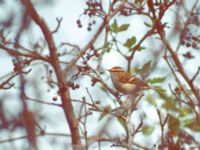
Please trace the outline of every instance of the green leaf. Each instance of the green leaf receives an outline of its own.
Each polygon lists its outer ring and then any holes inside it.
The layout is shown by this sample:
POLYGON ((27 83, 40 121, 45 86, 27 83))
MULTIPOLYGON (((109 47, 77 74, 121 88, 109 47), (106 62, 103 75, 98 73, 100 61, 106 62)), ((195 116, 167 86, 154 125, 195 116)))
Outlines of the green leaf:
POLYGON ((195 119, 197 118, 191 118, 193 119, 188 119, 184 121, 184 127, 187 127, 191 130, 196 132, 200 132, 200 126, 199 122, 195 119))
POLYGON ((100 121, 108 114, 104 112, 103 111, 100 115, 99 119, 97 120, 100 121))
POLYGON ((157 105, 156 101, 153 96, 149 95, 147 97, 147 101, 152 105, 156 107, 157 105))
POLYGON ((123 24, 119 26, 116 19, 115 19, 113 23, 112 23, 110 28, 111 32, 117 33, 122 32, 127 30, 129 26, 129 24, 123 24))
POLYGON ((168 122, 169 133, 172 135, 177 135, 179 133, 180 129, 180 123, 179 119, 171 115, 169 115, 168 122))
POLYGON ((132 71, 131 69, 131 74, 135 73, 140 74, 141 74, 142 70, 142 68, 137 67, 133 67, 132 71))
POLYGON ((104 51, 106 52, 110 52, 110 51, 112 48, 113 44, 110 44, 109 42, 105 44, 104 47, 104 51))
POLYGON ((154 86, 155 91, 157 92, 160 97, 160 98, 164 99, 168 99, 169 98, 166 92, 167 91, 162 88, 158 86, 154 86))
POLYGON ((141 51, 146 49, 146 48, 142 46, 138 46, 140 47, 136 50, 139 51, 141 51))
POLYGON ((102 120, 109 112, 110 112, 111 108, 109 104, 107 107, 106 105, 103 109, 103 112, 101 113, 99 118, 98 121, 102 120))
POLYGON ((168 97, 167 101, 166 99, 163 105, 162 103, 162 108, 163 108, 169 111, 171 110, 172 111, 176 112, 180 109, 177 108, 175 100, 170 97, 168 97))
POLYGON ((190 107, 184 106, 186 107, 183 107, 179 109, 179 113, 180 117, 186 117, 194 112, 192 110, 190 107))
POLYGON ((155 128, 152 126, 145 126, 142 131, 144 135, 146 135, 147 136, 152 134, 155 128))
POLYGON ((149 79, 147 82, 151 84, 161 83, 165 81, 165 77, 154 77, 156 78, 149 79))
POLYGON ((144 22, 144 25, 148 27, 152 27, 152 25, 146 22, 144 22))
POLYGON ((126 128, 126 122, 124 118, 122 117, 118 117, 118 121, 124 128, 125 130, 126 128))
POLYGON ((144 74, 150 70, 151 68, 151 61, 148 61, 147 63, 143 65, 142 70, 142 74, 144 74))
POLYGON ((127 30, 129 26, 129 24, 125 24, 121 25, 118 29, 118 32, 122 32, 127 30))
POLYGON ((142 4, 144 0, 135 0, 135 4, 140 5, 142 4))
POLYGON ((132 48, 132 47, 136 42, 136 37, 134 36, 132 37, 127 39, 125 43, 124 42, 124 46, 130 49, 132 48))
POLYGON ((117 33, 119 29, 118 24, 116 18, 111 26, 111 31, 115 33, 117 33))

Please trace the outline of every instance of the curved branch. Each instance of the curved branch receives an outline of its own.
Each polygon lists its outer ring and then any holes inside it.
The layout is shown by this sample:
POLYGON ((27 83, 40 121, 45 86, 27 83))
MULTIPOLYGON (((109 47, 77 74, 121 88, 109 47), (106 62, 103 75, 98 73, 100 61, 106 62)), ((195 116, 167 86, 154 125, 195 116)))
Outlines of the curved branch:
POLYGON ((172 58, 177 67, 177 68, 179 72, 188 84, 194 94, 196 98, 200 105, 200 101, 199 97, 198 92, 195 87, 193 83, 188 76, 185 71, 182 64, 181 63, 175 51, 174 51, 169 43, 165 37, 162 33, 159 33, 159 34, 161 38, 161 39, 168 50, 172 56, 172 58))
POLYGON ((81 149, 82 145, 80 138, 78 127, 78 122, 76 118, 75 117, 71 100, 68 87, 65 81, 65 78, 61 67, 59 63, 59 59, 58 59, 56 46, 51 32, 48 27, 46 23, 38 14, 30 1, 31 0, 22 0, 22 2, 24 5, 27 11, 27 12, 35 22, 40 28, 41 29, 44 36, 48 45, 50 56, 51 62, 50 62, 55 72, 58 83, 58 86, 62 102, 62 107, 64 111, 66 119, 68 122, 72 137, 72 142, 74 150, 75 149, 81 149))

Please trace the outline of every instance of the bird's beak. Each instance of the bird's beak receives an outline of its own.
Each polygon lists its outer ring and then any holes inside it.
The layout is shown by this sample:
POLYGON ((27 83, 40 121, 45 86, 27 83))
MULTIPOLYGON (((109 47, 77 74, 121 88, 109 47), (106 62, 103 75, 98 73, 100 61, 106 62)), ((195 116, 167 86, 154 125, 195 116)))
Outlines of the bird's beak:
POLYGON ((105 70, 110 72, 111 70, 112 69, 107 69, 105 70))

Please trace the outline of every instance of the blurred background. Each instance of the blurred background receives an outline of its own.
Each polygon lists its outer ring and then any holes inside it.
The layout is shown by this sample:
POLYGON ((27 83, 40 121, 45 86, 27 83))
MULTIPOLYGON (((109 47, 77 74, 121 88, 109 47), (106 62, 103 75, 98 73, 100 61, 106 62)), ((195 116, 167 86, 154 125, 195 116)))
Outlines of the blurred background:
MULTIPOLYGON (((144 91, 144 95, 137 105, 137 109, 132 114, 131 121, 136 129, 142 122, 143 128, 134 137, 134 141, 147 147, 154 149, 158 148, 157 142, 161 140, 160 122, 158 114, 158 109, 164 119, 169 113, 174 124, 180 124, 178 127, 173 125, 174 130, 184 130, 194 137, 195 141, 199 139, 199 130, 192 130, 189 126, 179 123, 186 119, 184 115, 178 121, 177 119, 180 114, 177 100, 173 94, 178 88, 177 80, 168 65, 164 56, 171 58, 170 54, 165 54, 166 48, 157 34, 150 36, 144 40, 140 46, 140 50, 137 51, 129 62, 126 56, 131 56, 130 49, 123 45, 132 38, 132 45, 137 44, 152 27, 151 21, 147 16, 133 13, 129 15, 118 14, 109 22, 109 26, 114 28, 114 24, 118 26, 127 25, 127 29, 119 33, 112 32, 108 34, 101 33, 91 49, 73 66, 65 79, 74 85, 70 89, 70 95, 73 102, 74 110, 76 117, 80 118, 85 115, 84 119, 85 123, 80 123, 80 130, 81 136, 84 136, 84 131, 87 130, 87 137, 96 136, 101 133, 111 139, 124 137, 126 133, 124 126, 117 118, 107 115, 102 111, 98 111, 89 106, 83 106, 83 101, 94 104, 103 110, 119 107, 115 97, 107 88, 116 91, 112 84, 109 73, 107 70, 114 66, 120 66, 129 71, 134 75, 147 81, 152 79, 159 78, 164 80, 156 85, 165 90, 165 98, 153 90, 144 91), (89 67, 89 71, 79 71, 86 66, 89 67), (98 56, 93 56, 94 51, 98 52, 98 56)), ((52 67, 47 62, 40 60, 31 60, 27 58, 19 59, 24 64, 23 71, 25 72, 24 79, 25 83, 26 101, 29 110, 33 113, 36 124, 35 133, 37 136, 38 149, 47 149, 51 150, 60 149, 71 149, 71 139, 69 127, 62 109, 60 96, 58 90, 56 78, 52 67), (45 131, 45 135, 43 137, 41 131, 45 131)), ((64 70, 71 60, 79 54, 79 53, 94 36, 102 22, 102 18, 97 16, 93 17, 84 14, 90 1, 82 0, 67 1, 61 0, 33 0, 32 2, 38 14, 44 19, 52 34, 56 45, 60 63, 64 70)), ((23 105, 21 101, 20 76, 16 75, 16 65, 19 60, 6 52, 1 45, 0 50, 0 82, 1 86, 0 93, 0 149, 14 150, 29 149, 29 144, 27 141, 27 134, 22 115, 23 105)), ((162 21, 166 23, 165 34, 168 41, 179 57, 188 76, 192 78, 197 71, 200 65, 199 60, 199 43, 191 40, 192 37, 199 37, 199 4, 196 5, 197 13, 188 21, 193 6, 194 8, 195 1, 178 1, 166 11, 162 21)), ((10 48, 14 48, 19 52, 27 53, 31 52, 40 54, 43 56, 49 56, 49 49, 40 28, 27 14, 20 0, 0 0, 0 36, 2 45, 10 48)), ((125 149, 108 142, 102 142, 101 148, 107 150, 112 149, 125 149)), ((104 12, 109 13, 109 5, 111 1, 101 0, 104 12)), ((176 75, 185 88, 189 88, 187 84, 180 74, 176 75)), ((138 7, 146 11, 148 8, 146 1, 142 1, 138 7)), ((99 149, 99 142, 95 142, 90 145, 89 149, 99 149)), ((195 80, 195 85, 199 88, 200 79, 198 75, 195 80)), ((187 112, 187 117, 193 118, 195 114, 187 112)), ((176 70, 175 64, 171 62, 171 67, 176 70)), ((121 100, 124 101, 128 98, 122 95, 121 100)), ((183 101, 188 97, 182 96, 183 101)), ((169 128, 169 124, 164 127, 169 128)), ((186 149, 190 146, 186 144, 186 149)))

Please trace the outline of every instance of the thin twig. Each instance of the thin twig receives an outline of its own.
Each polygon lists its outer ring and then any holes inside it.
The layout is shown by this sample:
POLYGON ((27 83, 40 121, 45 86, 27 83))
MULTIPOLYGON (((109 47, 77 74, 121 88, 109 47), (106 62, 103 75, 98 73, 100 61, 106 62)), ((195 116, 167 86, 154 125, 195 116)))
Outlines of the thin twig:
POLYGON ((193 82, 196 78, 197 76, 200 72, 200 67, 198 67, 198 69, 196 73, 194 75, 190 81, 191 82, 193 82))
POLYGON ((63 104, 58 104, 50 102, 45 102, 41 100, 33 99, 35 98, 30 98, 26 96, 26 100, 32 101, 35 102, 42 104, 48 105, 61 107, 62 105, 63 104))
POLYGON ((164 34, 159 32, 159 36, 160 34, 161 39, 168 50, 172 56, 172 58, 177 67, 177 68, 179 72, 185 80, 187 82, 196 98, 196 99, 199 103, 200 105, 200 101, 198 93, 195 87, 191 81, 190 80, 183 67, 183 66, 180 61, 177 55, 174 51, 164 35, 164 34))
POLYGON ((57 33, 61 25, 61 23, 63 18, 62 17, 60 18, 56 18, 57 23, 58 23, 56 28, 52 31, 52 34, 56 33, 56 31, 57 33))
POLYGON ((164 141, 165 143, 164 139, 165 141, 164 136, 164 127, 166 124, 169 117, 168 114, 166 117, 164 121, 162 123, 162 119, 161 114, 158 108, 157 111, 157 112, 159 119, 161 130, 161 150, 164 150, 164 141))

